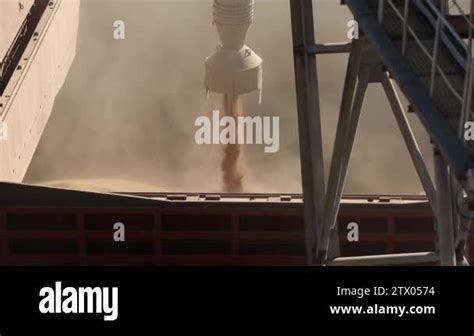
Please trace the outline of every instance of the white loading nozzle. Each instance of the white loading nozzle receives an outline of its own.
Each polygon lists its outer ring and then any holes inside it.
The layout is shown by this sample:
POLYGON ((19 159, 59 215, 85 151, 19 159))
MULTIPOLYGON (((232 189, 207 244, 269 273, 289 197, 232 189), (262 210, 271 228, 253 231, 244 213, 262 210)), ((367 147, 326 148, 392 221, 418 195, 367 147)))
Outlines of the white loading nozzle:
POLYGON ((208 91, 232 95, 237 95, 249 93, 258 90, 261 98, 263 76, 262 59, 245 44, 248 32, 254 16, 254 0, 214 0, 214 21, 222 44, 214 54, 206 59, 206 71, 205 86, 208 91))

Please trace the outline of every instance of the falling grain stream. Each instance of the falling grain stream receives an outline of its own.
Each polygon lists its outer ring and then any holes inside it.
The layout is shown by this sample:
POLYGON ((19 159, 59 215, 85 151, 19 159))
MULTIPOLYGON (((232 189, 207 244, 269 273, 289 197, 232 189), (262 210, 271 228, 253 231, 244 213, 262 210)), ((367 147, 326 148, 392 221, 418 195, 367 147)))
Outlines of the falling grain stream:
MULTIPOLYGON (((234 144, 227 144, 224 150, 224 156, 221 167, 223 174, 223 191, 228 192, 242 192, 243 188, 243 156, 244 144, 239 144, 238 142, 234 144)), ((225 94, 223 100, 223 104, 226 116, 229 116, 235 119, 236 125, 238 117, 243 115, 242 100, 240 96, 233 96, 225 94)), ((235 139, 239 138, 237 133, 235 139)))

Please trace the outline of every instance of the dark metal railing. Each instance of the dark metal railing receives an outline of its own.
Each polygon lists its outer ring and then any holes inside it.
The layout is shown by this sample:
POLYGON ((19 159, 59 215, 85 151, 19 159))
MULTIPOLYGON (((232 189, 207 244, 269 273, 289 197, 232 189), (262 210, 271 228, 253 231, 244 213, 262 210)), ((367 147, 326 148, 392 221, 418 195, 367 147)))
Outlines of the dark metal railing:
POLYGON ((33 5, 25 20, 19 30, 14 40, 0 64, 0 96, 3 95, 8 84, 14 73, 17 69, 18 65, 27 46, 34 34, 39 22, 49 3, 49 0, 35 0, 33 5))
POLYGON ((461 14, 460 17, 464 20, 469 32, 466 39, 458 33, 449 20, 446 5, 442 1, 438 6, 437 3, 430 0, 425 1, 417 0, 405 0, 403 11, 395 4, 393 0, 379 0, 378 15, 379 22, 383 23, 384 17, 384 12, 387 6, 391 7, 403 24, 402 53, 404 56, 407 52, 406 48, 408 39, 413 38, 432 64, 430 78, 429 92, 433 97, 436 80, 441 79, 452 94, 461 104, 459 131, 459 136, 462 137, 464 126, 466 122, 473 119, 471 114, 473 83, 474 77, 473 52, 472 54, 474 22, 471 15, 474 10, 474 1, 471 1, 470 14, 465 13, 456 0, 451 1, 461 14), (421 38, 417 35, 416 30, 410 24, 409 19, 412 6, 413 4, 426 14, 433 18, 433 25, 435 29, 434 47, 431 51, 425 46, 421 38), (465 70, 464 87, 462 92, 456 89, 440 63, 439 57, 439 46, 442 42, 452 53, 454 57, 461 67, 465 70))

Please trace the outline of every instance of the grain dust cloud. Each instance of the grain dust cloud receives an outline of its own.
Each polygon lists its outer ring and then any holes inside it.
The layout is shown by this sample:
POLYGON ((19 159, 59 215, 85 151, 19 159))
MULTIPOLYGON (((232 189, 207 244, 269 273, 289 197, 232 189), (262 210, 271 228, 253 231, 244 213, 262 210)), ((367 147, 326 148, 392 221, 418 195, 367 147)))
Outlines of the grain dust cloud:
MULTIPOLYGON (((207 100, 204 85, 204 60, 220 43, 212 23, 212 0, 82 0, 76 59, 57 98, 54 107, 25 179, 26 183, 105 191, 207 192, 255 192, 284 194, 301 192, 297 115, 289 2, 285 0, 256 0, 254 24, 246 42, 264 59, 264 95, 262 105, 258 104, 257 92, 246 95, 239 100, 226 97, 226 113, 235 116, 245 112, 240 108, 244 103, 246 116, 280 116, 280 150, 274 154, 263 153, 262 145, 246 145, 244 156, 243 147, 238 145, 225 147, 219 145, 199 146, 194 141, 194 122, 198 116, 211 116, 213 110, 222 108, 222 95, 212 94, 207 100), (118 41, 113 38, 114 23, 118 20, 125 22, 126 38, 118 41)), ((377 84, 370 85, 349 170, 346 193, 419 193, 421 188, 383 93, 377 84)), ((326 173, 329 165, 348 55, 324 55, 318 58, 319 83, 326 173)), ((348 9, 335 0, 318 0, 315 7, 316 35, 320 42, 347 41, 347 23, 351 18, 348 9)), ((424 154, 429 155, 429 140, 416 122, 414 131, 420 140, 424 154)))

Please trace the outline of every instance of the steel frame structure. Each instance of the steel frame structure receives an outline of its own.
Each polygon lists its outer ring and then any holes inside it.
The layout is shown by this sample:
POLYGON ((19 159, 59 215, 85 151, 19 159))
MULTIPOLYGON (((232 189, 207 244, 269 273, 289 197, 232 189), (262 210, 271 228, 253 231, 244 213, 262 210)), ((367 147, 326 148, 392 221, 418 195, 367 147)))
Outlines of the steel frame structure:
MULTIPOLYGON (((313 1, 291 0, 292 23, 298 108, 305 219, 307 230, 307 261, 309 265, 359 265, 400 264, 439 261, 441 265, 452 266, 465 259, 465 235, 460 230, 465 221, 456 210, 457 192, 460 184, 455 177, 463 163, 456 161, 453 169, 443 155, 447 152, 450 160, 460 153, 452 153, 446 150, 455 147, 453 142, 434 142, 435 183, 433 183, 401 102, 396 87, 384 62, 387 57, 372 47, 370 38, 363 37, 350 43, 333 43, 325 45, 315 43, 313 14, 313 1), (382 85, 409 153, 436 219, 434 230, 436 234, 435 250, 420 253, 383 255, 348 258, 339 258, 339 242, 336 222, 352 150, 368 84, 376 82, 382 85), (316 58, 317 54, 344 53, 349 52, 348 63, 327 186, 325 189, 320 119, 318 81, 316 58), (443 147, 443 153, 437 148, 440 143, 443 147)), ((436 31, 433 54, 425 48, 432 62, 430 96, 434 94, 435 76, 440 73, 443 79, 447 79, 438 63, 439 43, 445 43, 445 29, 449 26, 446 1, 441 1, 438 8, 430 4, 437 14, 436 31)), ((473 73, 472 50, 472 22, 468 19, 469 49, 467 53, 465 86, 462 102, 461 121, 470 120, 473 73)), ((415 34, 408 21, 410 12, 410 0, 406 0, 403 13, 398 14, 403 20, 402 55, 406 53, 408 35, 415 34)), ((394 6, 391 0, 379 0, 376 18, 381 25, 384 19, 385 5, 394 6)), ((365 27, 375 35, 378 28, 372 22, 365 27)), ((474 6, 471 0, 471 14, 474 6)), ((390 52, 388 46, 384 53, 390 52)), ((450 33, 455 31, 450 27, 450 33)))

